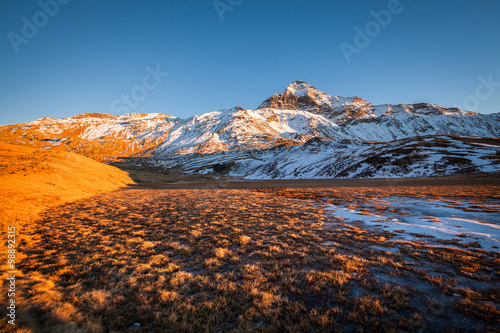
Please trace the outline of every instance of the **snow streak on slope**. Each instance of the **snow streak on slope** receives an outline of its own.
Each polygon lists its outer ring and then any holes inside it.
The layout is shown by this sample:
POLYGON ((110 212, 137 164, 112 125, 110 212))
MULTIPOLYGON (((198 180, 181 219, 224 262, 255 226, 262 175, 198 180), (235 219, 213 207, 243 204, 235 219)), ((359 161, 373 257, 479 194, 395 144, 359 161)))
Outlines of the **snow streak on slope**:
POLYGON ((362 142, 343 145, 336 142, 326 142, 316 141, 305 147, 294 147, 275 153, 259 162, 252 162, 243 164, 233 170, 231 174, 235 176, 239 173, 246 178, 258 179, 317 178, 380 178, 403 177, 421 177, 439 175, 448 175, 466 173, 500 171, 500 139, 497 146, 487 147, 477 146, 463 139, 444 136, 405 139, 387 143, 370 143, 362 142))

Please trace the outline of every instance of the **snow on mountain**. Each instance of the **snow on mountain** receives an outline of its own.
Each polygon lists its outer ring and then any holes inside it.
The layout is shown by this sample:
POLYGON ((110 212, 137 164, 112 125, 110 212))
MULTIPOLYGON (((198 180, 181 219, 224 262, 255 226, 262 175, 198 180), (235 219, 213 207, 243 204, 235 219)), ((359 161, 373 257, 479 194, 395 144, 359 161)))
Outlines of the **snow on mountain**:
POLYGON ((393 141, 388 143, 346 140, 326 140, 314 138, 299 146, 289 146, 283 145, 273 148, 242 151, 219 152, 214 154, 174 155, 168 159, 154 158, 142 161, 142 163, 165 169, 176 168, 188 173, 201 174, 216 172, 235 177, 250 179, 339 178, 376 178, 419 177, 484 172, 500 172, 500 139, 454 136, 424 136, 393 141))
POLYGON ((104 159, 110 156, 125 156, 144 152, 162 142, 163 138, 178 120, 177 118, 161 114, 130 114, 119 116, 96 113, 85 113, 70 118, 58 119, 46 117, 29 123, 4 126, 0 127, 0 140, 7 143, 30 146, 47 149, 60 149, 74 152, 97 159, 104 159))
POLYGON ((322 115, 332 120, 337 124, 342 125, 348 119, 355 119, 365 117, 371 104, 364 100, 358 97, 345 97, 329 95, 302 81, 295 81, 287 87, 283 93, 274 95, 269 98, 260 105, 257 109, 267 108, 281 110, 301 110, 322 115))
POLYGON ((319 136, 328 137, 341 137, 335 124, 321 116, 302 111, 289 110, 279 111, 271 109, 247 110, 239 107, 233 109, 216 111, 189 118, 183 121, 179 121, 156 151, 156 155, 164 155, 172 153, 212 153, 217 151, 259 149, 269 148, 284 143, 297 144, 302 143, 313 137, 319 136))
POLYGON ((500 114, 487 115, 451 108, 447 108, 427 103, 390 105, 392 104, 374 105, 358 97, 340 97, 327 94, 302 81, 295 81, 287 87, 283 93, 271 96, 257 108, 271 108, 279 110, 302 110, 321 115, 330 120, 341 128, 341 132, 345 137, 362 140, 388 141, 421 135, 431 135, 444 134, 495 137, 500 136, 500 114))
POLYGON ((17 125, 4 126, 2 133, 9 130, 13 133, 22 132, 22 130, 28 130, 35 134, 54 139, 58 136, 65 134, 75 135, 85 140, 94 140, 106 137, 111 137, 119 139, 127 139, 154 138, 163 131, 168 131, 177 118, 161 114, 129 114, 121 116, 116 116, 97 113, 84 113, 70 118, 58 119, 46 117, 29 123, 17 125), (151 135, 154 131, 155 135, 151 135))
POLYGON ((125 156, 133 154, 150 153, 163 156, 172 154, 210 153, 229 150, 265 149, 285 143, 292 144, 301 144, 313 137, 344 138, 337 125, 323 116, 299 110, 278 110, 270 109, 248 110, 238 107, 232 109, 215 111, 185 119, 181 119, 159 114, 133 114, 121 116, 115 116, 99 114, 84 114, 65 119, 44 118, 25 124, 0 127, 0 140, 12 143, 36 145, 45 149, 64 144, 69 149, 68 143, 94 155, 98 146, 112 142, 121 143, 115 151, 105 150, 105 154, 116 156, 125 156), (32 140, 25 140, 27 136, 32 140))

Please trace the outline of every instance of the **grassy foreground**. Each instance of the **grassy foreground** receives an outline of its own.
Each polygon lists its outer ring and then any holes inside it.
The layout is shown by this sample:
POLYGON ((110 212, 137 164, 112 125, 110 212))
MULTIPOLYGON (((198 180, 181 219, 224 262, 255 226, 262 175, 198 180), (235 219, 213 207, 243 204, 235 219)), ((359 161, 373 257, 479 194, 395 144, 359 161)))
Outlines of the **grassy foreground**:
MULTIPOLYGON (((430 245, 424 236, 413 241, 398 240, 392 232, 364 228, 362 224, 348 224, 329 215, 323 205, 325 201, 354 205, 367 201, 394 195, 448 200, 451 206, 455 200, 469 200, 478 212, 492 210, 491 205, 480 205, 484 201, 489 201, 498 188, 468 186, 450 188, 430 185, 423 188, 401 187, 389 189, 376 187, 299 189, 166 189, 130 188, 100 195, 45 211, 19 246, 25 255, 21 263, 19 324, 27 332, 296 332, 334 332, 338 331, 411 332, 495 332, 499 331, 500 275, 500 254, 457 242, 430 245)), ((367 214, 388 209, 381 199, 367 214)))

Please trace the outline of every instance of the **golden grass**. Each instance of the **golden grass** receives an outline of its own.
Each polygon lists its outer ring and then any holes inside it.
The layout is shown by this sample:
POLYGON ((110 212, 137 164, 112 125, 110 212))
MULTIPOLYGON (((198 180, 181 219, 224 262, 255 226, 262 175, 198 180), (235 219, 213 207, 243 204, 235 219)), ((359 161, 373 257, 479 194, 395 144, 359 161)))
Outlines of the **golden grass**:
POLYGON ((455 308, 460 312, 465 314, 469 316, 476 317, 486 321, 495 322, 499 323, 500 314, 500 310, 493 302, 488 302, 474 301, 468 298, 466 298, 459 301, 454 304, 455 308))
POLYGON ((22 225, 30 221, 45 208, 59 205, 93 195, 116 189, 132 182, 126 173, 120 170, 79 155, 60 151, 49 151, 0 143, 0 224, 4 231, 4 226, 13 224, 22 225))

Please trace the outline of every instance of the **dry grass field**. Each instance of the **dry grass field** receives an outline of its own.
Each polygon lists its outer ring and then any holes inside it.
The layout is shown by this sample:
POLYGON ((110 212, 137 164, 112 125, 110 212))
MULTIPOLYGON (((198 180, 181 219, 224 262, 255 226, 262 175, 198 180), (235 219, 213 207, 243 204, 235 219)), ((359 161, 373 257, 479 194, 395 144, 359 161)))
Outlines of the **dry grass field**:
POLYGON ((127 173, 118 169, 79 155, 62 151, 51 151, 8 144, 0 142, 0 225, 3 231, 7 224, 21 226, 33 220, 45 208, 55 206, 97 194, 110 191, 124 186, 133 182, 127 173))
MULTIPOLYGON (((407 207, 390 200, 404 198, 442 204, 456 211, 488 217, 500 214, 498 177, 491 180, 437 182, 427 181, 379 184, 371 182, 344 181, 327 187, 292 188, 293 182, 283 186, 255 186, 255 182, 233 182, 209 181, 194 185, 190 183, 133 186, 48 209, 20 235, 19 290, 18 329, 22 332, 334 332, 496 332, 500 331, 500 252, 495 247, 487 249, 463 236, 447 239, 417 233, 405 235, 403 230, 385 230, 377 224, 369 225, 361 218, 387 215, 405 217, 407 207), (351 221, 331 210, 332 206, 359 210, 359 220, 351 221)), ((440 225, 439 216, 425 216, 435 225, 440 225)), ((1 325, 8 330, 3 307, 1 325)), ((5 293, 1 293, 1 302, 5 303, 5 293)))

